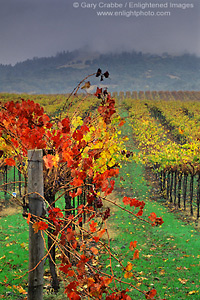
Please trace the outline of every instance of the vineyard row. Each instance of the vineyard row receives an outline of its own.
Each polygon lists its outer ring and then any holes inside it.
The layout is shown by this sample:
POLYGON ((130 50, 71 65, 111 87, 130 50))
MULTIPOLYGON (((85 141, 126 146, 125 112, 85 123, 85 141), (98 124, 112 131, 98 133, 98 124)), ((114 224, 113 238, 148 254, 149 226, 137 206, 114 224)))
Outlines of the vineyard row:
POLYGON ((128 118, 131 124, 133 139, 140 150, 139 154, 134 154, 133 158, 136 162, 140 161, 154 170, 160 180, 161 190, 169 202, 180 208, 182 205, 186 210, 186 203, 189 203, 190 211, 191 215, 194 215, 194 209, 197 218, 199 218, 200 188, 199 189, 200 163, 200 120, 198 112, 200 111, 200 103, 189 101, 185 102, 177 101, 153 101, 145 100, 145 101, 129 99, 126 98, 123 102, 123 106, 128 110, 128 118))

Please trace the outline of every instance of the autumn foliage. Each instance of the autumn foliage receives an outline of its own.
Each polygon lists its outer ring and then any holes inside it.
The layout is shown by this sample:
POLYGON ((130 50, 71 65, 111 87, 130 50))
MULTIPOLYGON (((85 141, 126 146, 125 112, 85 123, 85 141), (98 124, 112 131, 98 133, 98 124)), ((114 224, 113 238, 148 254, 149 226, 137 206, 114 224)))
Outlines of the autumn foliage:
MULTIPOLYGON (((57 246, 59 253, 59 261, 57 269, 65 285, 65 292, 70 300, 77 300, 82 299, 86 296, 90 299, 123 299, 130 300, 129 289, 134 288, 143 293, 146 299, 154 299, 157 290, 142 291, 134 285, 135 276, 133 269, 133 263, 130 262, 126 265, 116 257, 109 245, 109 233, 107 229, 107 220, 111 213, 108 203, 113 202, 108 198, 114 189, 115 183, 115 178, 119 173, 119 163, 123 156, 123 142, 118 134, 119 127, 123 126, 124 121, 116 114, 115 101, 107 91, 107 89, 97 88, 95 95, 99 100, 99 106, 96 113, 87 113, 83 119, 76 116, 69 118, 67 111, 63 110, 59 115, 51 118, 45 114, 43 108, 38 104, 30 100, 15 102, 11 101, 1 105, 0 118, 0 136, 10 146, 11 152, 1 155, 1 162, 10 166, 17 165, 26 179, 28 163, 27 151, 31 149, 44 149, 44 179, 45 195, 49 193, 55 197, 58 192, 61 196, 67 193, 75 202, 78 197, 85 195, 86 203, 79 204, 74 214, 74 209, 69 207, 63 210, 55 205, 56 200, 48 204, 48 199, 44 199, 47 207, 47 213, 38 218, 27 213, 27 223, 32 223, 35 233, 39 231, 50 236, 53 242, 57 246), (111 258, 119 263, 124 273, 124 280, 116 277, 111 263, 108 270, 98 269, 98 263, 101 259, 101 253, 105 253, 111 258), (127 289, 121 290, 121 283, 127 284, 127 289), (81 225, 85 219, 85 226, 81 225)), ((127 212, 142 220, 145 202, 125 196, 123 200, 124 205, 128 207, 127 212)), ((137 241, 132 241, 129 246, 130 259, 135 260, 139 259, 139 249, 137 249, 137 241)), ((153 213, 144 221, 154 226, 162 225, 163 220, 153 213)), ((86 89, 90 86, 90 82, 82 80, 83 86, 79 85, 74 89, 76 96, 79 88, 86 89)), ((109 73, 98 70, 96 76, 102 80, 109 77, 109 73)), ((27 198, 25 186, 24 197, 27 198)))

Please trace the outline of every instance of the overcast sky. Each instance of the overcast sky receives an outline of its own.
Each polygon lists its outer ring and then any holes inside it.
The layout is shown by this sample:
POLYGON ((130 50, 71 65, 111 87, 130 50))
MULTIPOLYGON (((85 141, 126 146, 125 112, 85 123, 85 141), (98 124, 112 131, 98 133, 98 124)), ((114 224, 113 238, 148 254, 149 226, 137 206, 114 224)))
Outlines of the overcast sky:
POLYGON ((89 49, 102 52, 119 51, 129 51, 133 50, 154 53, 161 53, 166 52, 173 54, 191 53, 200 56, 200 0, 140 0, 142 1, 134 0, 88 0, 84 1, 80 0, 0 0, 0 63, 5 64, 11 64, 31 58, 36 57, 51 56, 63 51, 72 50, 87 46, 89 49), (170 7, 170 4, 188 4, 187 7, 177 8, 170 7), (99 13, 107 13, 113 12, 114 16, 98 16, 99 13), (111 6, 112 2, 115 6, 114 8, 104 7, 102 6, 111 6), (164 6, 157 8, 152 7, 159 4, 164 6), (133 7, 136 3, 138 7, 133 7))

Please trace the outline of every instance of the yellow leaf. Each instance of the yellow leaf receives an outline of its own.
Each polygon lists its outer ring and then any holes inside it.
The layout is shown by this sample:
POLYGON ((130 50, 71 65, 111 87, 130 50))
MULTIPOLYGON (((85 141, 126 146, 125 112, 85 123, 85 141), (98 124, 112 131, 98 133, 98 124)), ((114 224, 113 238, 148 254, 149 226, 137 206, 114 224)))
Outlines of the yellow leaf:
POLYGON ((189 279, 183 279, 179 278, 178 280, 183 284, 186 284, 188 280, 189 279))
POLYGON ((195 290, 191 291, 187 294, 190 295, 200 292, 197 290, 198 291, 195 290))
POLYGON ((131 272, 125 272, 124 277, 124 278, 128 279, 126 278, 131 278, 133 275, 133 273, 131 272))
POLYGON ((19 292, 19 293, 23 294, 27 294, 27 292, 22 288, 24 287, 18 286, 18 288, 17 288, 19 292))
POLYGON ((125 270, 129 272, 132 270, 133 264, 130 262, 128 262, 128 263, 125 270))

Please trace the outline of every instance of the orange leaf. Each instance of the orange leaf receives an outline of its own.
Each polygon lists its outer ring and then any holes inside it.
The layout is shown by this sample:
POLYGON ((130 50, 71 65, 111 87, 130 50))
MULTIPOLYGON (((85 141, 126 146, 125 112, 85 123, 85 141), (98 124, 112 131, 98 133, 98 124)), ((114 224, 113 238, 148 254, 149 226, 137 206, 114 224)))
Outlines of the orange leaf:
POLYGON ((96 230, 97 223, 92 220, 91 224, 89 224, 90 228, 91 233, 92 232, 95 232, 96 230))
POLYGON ((179 129, 179 133, 182 134, 184 133, 184 130, 180 128, 179 129))
POLYGON ((133 259, 139 259, 139 250, 136 249, 133 256, 133 259))
POLYGON ((98 253, 98 249, 94 247, 90 247, 92 248, 90 249, 93 253, 95 255, 99 254, 98 253))
POLYGON ((39 225, 37 224, 40 222, 35 222, 32 226, 34 230, 34 233, 38 233, 39 229, 39 225))
POLYGON ((92 278, 90 277, 86 280, 88 280, 88 287, 92 286, 95 282, 96 281, 92 278))
POLYGON ((29 224, 31 219, 31 215, 32 214, 28 213, 27 224, 29 224))
POLYGON ((106 229, 102 229, 98 234, 99 240, 101 238, 106 231, 106 229))
POLYGON ((112 277, 108 278, 103 278, 104 285, 107 286, 112 282, 112 277))
POLYGON ((53 166, 54 165, 53 161, 52 157, 53 159, 53 155, 49 154, 47 154, 47 155, 43 157, 44 163, 45 163, 45 167, 48 169, 51 169, 53 166))
POLYGON ((131 241, 130 244, 129 248, 132 252, 134 249, 134 247, 135 249, 137 245, 137 241, 133 241, 135 242, 131 241))

